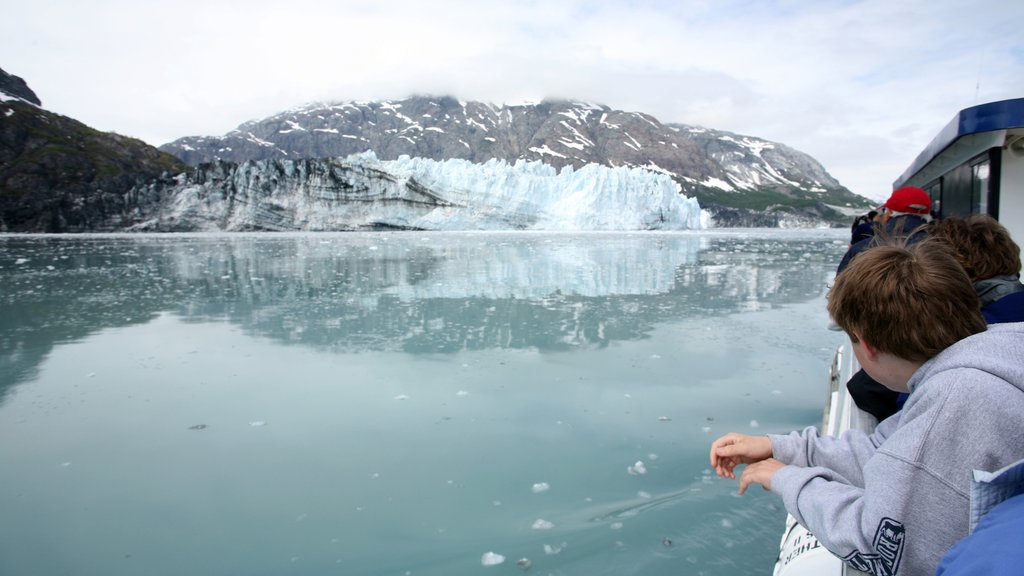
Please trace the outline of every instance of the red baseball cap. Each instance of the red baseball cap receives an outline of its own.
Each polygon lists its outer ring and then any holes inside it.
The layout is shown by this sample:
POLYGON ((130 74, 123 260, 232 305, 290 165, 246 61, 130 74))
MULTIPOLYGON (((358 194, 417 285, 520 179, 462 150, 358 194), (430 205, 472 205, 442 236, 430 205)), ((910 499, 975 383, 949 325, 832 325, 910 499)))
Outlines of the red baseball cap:
POLYGON ((917 214, 929 214, 931 209, 931 199, 927 192, 920 188, 911 186, 896 189, 882 207, 895 212, 917 214))

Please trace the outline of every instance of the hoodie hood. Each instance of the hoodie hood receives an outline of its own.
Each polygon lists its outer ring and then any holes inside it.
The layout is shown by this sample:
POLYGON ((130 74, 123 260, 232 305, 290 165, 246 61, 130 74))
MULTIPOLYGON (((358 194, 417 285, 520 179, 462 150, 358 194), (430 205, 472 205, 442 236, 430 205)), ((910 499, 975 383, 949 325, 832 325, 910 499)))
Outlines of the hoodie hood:
POLYGON ((974 283, 974 288, 980 299, 982 308, 986 307, 1007 295, 1024 290, 1024 284, 1021 284, 1019 276, 999 276, 979 281, 974 283))
POLYGON ((1024 392, 1024 346, 1024 322, 990 325, 986 331, 973 335, 954 344, 926 363, 917 370, 908 383, 909 388, 912 393, 920 383, 945 370, 960 368, 973 368, 987 372, 1009 383, 1024 392))

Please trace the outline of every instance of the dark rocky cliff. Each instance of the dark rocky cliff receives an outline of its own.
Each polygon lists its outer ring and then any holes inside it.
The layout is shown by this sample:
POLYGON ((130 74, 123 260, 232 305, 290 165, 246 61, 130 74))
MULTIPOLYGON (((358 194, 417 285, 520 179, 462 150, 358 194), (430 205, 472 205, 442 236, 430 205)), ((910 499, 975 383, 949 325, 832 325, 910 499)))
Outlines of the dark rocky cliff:
POLYGON ((168 177, 187 169, 178 159, 139 140, 95 130, 75 120, 38 108, 38 98, 18 79, 0 71, 6 93, 17 98, 0 100, 0 232, 74 232, 118 230, 136 219, 126 196, 134 186, 168 177))

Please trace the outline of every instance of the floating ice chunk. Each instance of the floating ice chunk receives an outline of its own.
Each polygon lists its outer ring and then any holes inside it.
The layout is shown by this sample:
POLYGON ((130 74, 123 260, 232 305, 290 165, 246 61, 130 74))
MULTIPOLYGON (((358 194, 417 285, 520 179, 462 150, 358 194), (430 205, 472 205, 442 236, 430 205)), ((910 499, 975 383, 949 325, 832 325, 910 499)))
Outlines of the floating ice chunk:
POLYGON ((30 260, 26 258, 18 258, 15 262, 15 264, 19 265, 27 263, 30 260))
POLYGON ((721 521, 721 526, 724 528, 733 528, 734 524, 728 519, 724 517, 721 521))
POLYGON ((749 425, 750 425, 751 428, 758 428, 759 426, 759 422, 756 420, 751 420, 749 425))
POLYGON ((532 524, 531 528, 535 530, 549 530, 554 528, 554 524, 546 520, 542 519, 538 519, 532 524))
POLYGON ((706 434, 710 432, 711 430, 711 428, 707 426, 703 426, 705 427, 702 427, 702 431, 706 434))
POLYGON ((627 467, 627 472, 631 475, 643 475, 647 473, 646 467, 642 461, 638 461, 631 466, 627 467))
POLYGON ((559 545, 555 546, 547 544, 543 544, 544 551, 546 555, 556 555, 561 553, 567 545, 567 542, 563 542, 559 545))
POLYGON ((469 392, 464 390, 460 390, 455 394, 460 397, 464 397, 469 395, 469 392))
POLYGON ((404 394, 400 394, 394 397, 395 400, 406 400, 410 397, 404 394))
POLYGON ((532 489, 532 493, 539 493, 547 491, 550 489, 550 485, 546 482, 542 482, 533 484, 532 489))
POLYGON ((623 523, 621 522, 614 522, 608 527, 613 530, 621 530, 623 527, 623 523))
POLYGON ((89 378, 93 378, 97 375, 96 374, 95 372, 91 372, 86 376, 89 378))
POLYGON ((73 464, 70 462, 62 462, 60 466, 64 468, 67 468, 71 466, 73 464))
POLYGON ((667 416, 661 416, 657 418, 659 419, 657 420, 664 422, 671 421, 671 418, 667 416))
POLYGON ((648 456, 649 460, 650 460, 654 461, 658 459, 658 454, 654 453, 649 453, 648 456))
POLYGON ((519 559, 516 563, 519 568, 523 570, 528 570, 532 567, 532 563, 529 559, 524 557, 524 558, 519 559))
POLYGON ((505 556, 492 552, 488 552, 482 555, 481 562, 483 566, 494 566, 502 564, 505 560, 505 556))
POLYGON ((262 427, 266 425, 266 421, 258 420, 256 421, 252 421, 248 424, 252 427, 262 427))
POLYGON ((780 395, 782 394, 781 390, 776 389, 771 392, 774 395, 780 395))
POLYGON ((656 359, 661 359, 661 356, 658 354, 651 354, 650 358, 653 359, 658 360, 656 359))

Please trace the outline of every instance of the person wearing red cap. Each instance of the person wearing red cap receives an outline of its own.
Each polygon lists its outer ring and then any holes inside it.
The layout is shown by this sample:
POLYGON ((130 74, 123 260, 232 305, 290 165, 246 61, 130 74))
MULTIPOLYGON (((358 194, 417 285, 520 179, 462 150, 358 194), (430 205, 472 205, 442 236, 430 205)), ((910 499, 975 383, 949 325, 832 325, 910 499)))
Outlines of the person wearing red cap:
MULTIPOLYGON (((882 213, 879 217, 881 236, 891 238, 908 238, 909 242, 914 243, 925 235, 924 226, 931 220, 931 197, 921 188, 910 186, 897 189, 882 206, 882 213)), ((856 255, 871 247, 874 238, 867 238, 852 244, 840 263, 836 274, 842 273, 856 255)))

